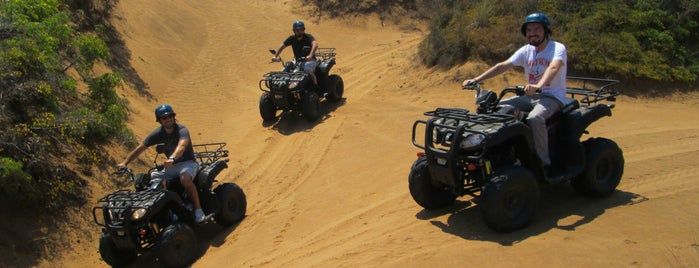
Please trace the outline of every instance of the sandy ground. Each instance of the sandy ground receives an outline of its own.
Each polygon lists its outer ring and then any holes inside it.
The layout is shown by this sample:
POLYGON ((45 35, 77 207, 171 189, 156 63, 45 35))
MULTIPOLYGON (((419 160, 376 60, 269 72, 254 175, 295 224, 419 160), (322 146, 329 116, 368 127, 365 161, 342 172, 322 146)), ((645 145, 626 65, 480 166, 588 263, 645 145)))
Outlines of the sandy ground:
MULTIPOLYGON (((152 0, 148 1, 119 1, 114 20, 131 53, 131 62, 155 99, 146 98, 127 86, 122 93, 130 100, 132 129, 140 140, 155 127, 152 111, 159 103, 173 104, 180 122, 190 128, 195 143, 226 142, 231 152, 229 167, 217 178, 240 184, 249 198, 247 216, 238 226, 225 229, 212 225, 196 230, 200 237, 200 255, 192 267, 463 267, 467 266, 580 267, 693 267, 699 266, 699 159, 699 94, 675 95, 660 99, 620 97, 612 115, 593 124, 587 137, 605 137, 615 140, 623 149, 626 162, 625 173, 616 193, 605 199, 591 199, 578 195, 567 184, 544 188, 541 207, 528 228, 508 234, 497 234, 486 227, 477 208, 465 196, 451 208, 426 212, 411 199, 406 180, 418 149, 411 144, 411 125, 423 112, 438 107, 473 107, 473 93, 460 90, 459 81, 480 72, 488 66, 469 64, 447 71, 430 71, 414 64, 416 47, 426 33, 389 26, 382 28, 379 20, 357 17, 333 20, 309 18, 291 1, 152 0), (298 18, 307 22, 307 32, 318 38, 321 47, 337 47, 337 64, 333 72, 342 76, 345 83, 345 102, 323 105, 323 118, 313 124, 294 116, 284 116, 273 124, 263 124, 258 109, 260 75, 281 67, 271 63, 267 48, 277 48, 282 40, 291 33, 291 23, 298 18)), ((58 261, 41 263, 37 266, 90 267, 106 266, 97 253, 99 226, 87 225, 92 240, 73 245, 58 261)), ((485 83, 485 87, 495 89, 522 83, 521 74, 514 73, 485 83)), ((144 256, 134 267, 154 265, 153 257, 144 256)), ((291 59, 290 48, 281 56, 291 59)))

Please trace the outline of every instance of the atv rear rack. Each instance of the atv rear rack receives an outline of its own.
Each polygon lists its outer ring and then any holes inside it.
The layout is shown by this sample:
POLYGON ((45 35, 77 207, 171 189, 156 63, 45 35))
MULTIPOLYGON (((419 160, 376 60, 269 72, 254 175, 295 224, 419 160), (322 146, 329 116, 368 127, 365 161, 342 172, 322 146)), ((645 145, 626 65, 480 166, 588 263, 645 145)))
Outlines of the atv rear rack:
POLYGON ((223 142, 218 143, 194 144, 193 146, 195 153, 195 157, 201 165, 202 164, 207 165, 212 163, 220 159, 228 156, 229 150, 222 149, 227 145, 223 142))
POLYGON ((317 48, 315 54, 315 56, 320 58, 323 61, 328 59, 333 58, 336 56, 335 48, 317 48))
POLYGON ((582 81, 582 87, 572 87, 568 88, 567 93, 574 99, 577 97, 581 99, 579 101, 582 106, 590 106, 601 101, 608 101, 612 102, 616 101, 616 96, 621 95, 617 90, 612 90, 612 86, 619 83, 618 80, 594 78, 568 76, 567 80, 582 81), (586 86, 592 83, 597 84, 601 83, 603 84, 596 89, 591 89, 586 86))

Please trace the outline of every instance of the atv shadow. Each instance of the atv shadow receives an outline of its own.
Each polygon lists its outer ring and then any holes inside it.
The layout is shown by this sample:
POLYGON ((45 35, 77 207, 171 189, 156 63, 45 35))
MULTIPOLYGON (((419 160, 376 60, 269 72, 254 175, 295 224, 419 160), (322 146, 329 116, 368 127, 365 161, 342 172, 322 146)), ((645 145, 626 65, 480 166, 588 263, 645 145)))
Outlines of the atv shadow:
POLYGON ((428 220, 451 213, 446 222, 431 220, 430 222, 444 232, 470 240, 476 240, 496 242, 504 246, 510 246, 523 241, 527 238, 541 234, 553 229, 572 231, 581 226, 591 222, 602 214, 608 209, 616 207, 638 204, 649 199, 637 194, 617 190, 611 195, 605 198, 592 198, 579 195, 568 184, 558 184, 542 188, 542 196, 540 206, 529 225, 522 229, 507 233, 498 233, 489 228, 485 223, 478 206, 469 201, 457 201, 452 207, 431 211, 423 210, 416 214, 417 219, 428 220))
POLYGON ((284 111, 273 120, 267 121, 263 121, 262 125, 265 127, 270 127, 275 130, 284 135, 290 135, 299 132, 304 132, 309 130, 322 123, 327 119, 332 117, 331 113, 335 111, 346 103, 346 97, 336 102, 332 102, 325 100, 320 103, 320 111, 321 115, 319 119, 313 122, 310 122, 303 118, 299 112, 289 111, 284 111))
MULTIPOLYGON (((226 238, 233 232, 234 232, 242 221, 228 227, 223 227, 217 224, 213 223, 206 224, 203 226, 194 230, 197 237, 197 249, 195 257, 189 267, 190 267, 206 254, 209 248, 214 247, 219 247, 225 244, 226 238)), ((135 262, 126 267, 134 268, 157 267, 162 267, 163 265, 159 263, 154 251, 150 250, 137 258, 135 262)))

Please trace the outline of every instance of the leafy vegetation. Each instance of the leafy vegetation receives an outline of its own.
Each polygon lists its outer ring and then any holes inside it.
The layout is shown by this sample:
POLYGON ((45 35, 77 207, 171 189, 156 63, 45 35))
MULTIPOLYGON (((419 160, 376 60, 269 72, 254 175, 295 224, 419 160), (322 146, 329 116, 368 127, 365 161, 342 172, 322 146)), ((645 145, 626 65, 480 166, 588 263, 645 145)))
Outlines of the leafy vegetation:
POLYGON ((424 65, 448 68, 472 60, 484 61, 492 64, 504 60, 524 43, 519 28, 526 15, 535 12, 545 12, 552 20, 553 38, 565 44, 568 49, 570 73, 633 78, 662 82, 696 82, 699 71, 699 2, 695 0, 605 0, 571 1, 478 0, 474 1, 446 0, 425 1, 417 0, 388 1, 378 0, 352 1, 348 0, 313 1, 305 0, 306 3, 315 5, 318 15, 337 16, 355 13, 375 13, 385 17, 396 10, 406 10, 415 17, 429 20, 429 34, 420 45, 418 55, 424 65))
POLYGON ((66 162, 75 163, 84 174, 94 165, 103 162, 105 157, 99 146, 113 138, 128 143, 133 143, 133 136, 125 125, 127 101, 117 95, 115 89, 121 86, 122 80, 120 74, 108 73, 96 75, 92 71, 95 63, 111 59, 109 49, 98 33, 76 29, 86 21, 95 22, 82 10, 77 8, 83 1, 35 0, 0 0, 0 122, 3 131, 0 135, 0 195, 9 200, 12 206, 42 208, 48 211, 85 202, 85 181, 66 162), (76 70, 79 77, 74 78, 66 74, 68 70, 76 70), (81 84, 88 88, 80 91, 81 84))

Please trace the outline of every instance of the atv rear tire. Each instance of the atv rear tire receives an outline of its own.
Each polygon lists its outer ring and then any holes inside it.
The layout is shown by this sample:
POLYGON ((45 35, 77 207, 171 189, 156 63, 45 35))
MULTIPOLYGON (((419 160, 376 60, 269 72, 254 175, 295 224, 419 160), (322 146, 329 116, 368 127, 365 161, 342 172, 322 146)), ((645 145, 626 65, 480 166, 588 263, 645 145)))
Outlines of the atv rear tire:
POLYGON ((137 252, 133 249, 117 248, 115 244, 109 236, 103 234, 99 240, 99 251, 102 258, 105 262, 111 266, 115 267, 119 267, 129 265, 135 260, 137 256, 137 252))
POLYGON ((167 227, 159 234, 156 245, 156 255, 160 262, 166 267, 185 267, 192 262, 197 251, 197 239, 193 230, 188 226, 181 223, 177 223, 167 227))
POLYGON ((572 179, 571 184, 576 191, 581 194, 594 197, 601 197, 609 195, 615 190, 619 183, 623 174, 624 164, 624 160, 622 151, 614 141, 603 138, 596 138, 588 140, 583 143, 585 148, 586 156, 586 167, 582 174, 572 179))
POLYGON ((318 95, 314 92, 308 92, 305 96, 303 100, 302 114, 304 118, 308 121, 313 122, 319 119, 320 115, 320 100, 318 95))
POLYGON ((267 94, 262 94, 260 98, 259 107, 260 113, 263 120, 264 121, 270 121, 276 118, 276 108, 271 98, 271 95, 267 94))
POLYGON ((342 79, 339 75, 334 74, 329 76, 329 87, 327 91, 327 95, 326 98, 331 102, 337 102, 341 100, 343 96, 344 90, 344 83, 342 79))
POLYGON ((217 223, 223 226, 229 226, 242 220, 245 216, 247 203, 246 202, 246 197, 242 189, 236 183, 226 183, 217 187, 214 191, 216 193, 220 206, 219 205, 220 211, 215 217, 217 223))
POLYGON ((523 228, 529 224, 532 216, 538 207, 540 198, 540 191, 538 183, 531 172, 525 168, 517 166, 512 166, 495 172, 491 177, 489 181, 483 188, 481 192, 481 198, 480 209, 486 223, 489 227, 497 232, 508 232, 523 228))
POLYGON ((443 208, 452 205, 457 197, 443 185, 436 185, 432 180, 427 163, 427 159, 424 157, 420 157, 413 163, 409 177, 409 190, 414 200, 422 207, 429 210, 443 208))

